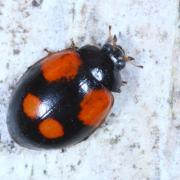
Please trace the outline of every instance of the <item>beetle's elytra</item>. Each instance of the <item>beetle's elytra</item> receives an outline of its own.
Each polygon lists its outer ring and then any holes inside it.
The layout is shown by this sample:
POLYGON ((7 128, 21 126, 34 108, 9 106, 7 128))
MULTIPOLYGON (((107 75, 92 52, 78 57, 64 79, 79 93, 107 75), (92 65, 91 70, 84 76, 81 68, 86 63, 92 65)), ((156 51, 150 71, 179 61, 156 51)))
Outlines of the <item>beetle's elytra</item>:
POLYGON ((69 48, 49 55, 36 63, 28 69, 18 83, 10 102, 7 120, 8 127, 10 134, 15 141, 21 145, 30 148, 42 148, 47 149, 64 147, 78 143, 90 136, 100 124, 104 121, 110 110, 113 104, 113 96, 111 92, 119 92, 122 83, 119 71, 125 67, 126 61, 132 60, 132 58, 125 55, 124 50, 118 45, 109 41, 101 48, 89 45, 84 46, 80 48, 69 48))

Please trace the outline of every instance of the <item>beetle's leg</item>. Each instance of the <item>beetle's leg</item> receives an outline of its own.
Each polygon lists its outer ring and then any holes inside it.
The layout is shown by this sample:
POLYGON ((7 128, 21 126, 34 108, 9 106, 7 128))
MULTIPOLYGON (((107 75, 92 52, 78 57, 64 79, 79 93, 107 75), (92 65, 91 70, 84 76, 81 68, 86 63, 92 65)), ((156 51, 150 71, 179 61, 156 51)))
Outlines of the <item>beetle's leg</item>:
POLYGON ((56 52, 51 51, 46 48, 44 48, 44 51, 49 55, 51 55, 55 53, 56 52))
POLYGON ((102 48, 102 44, 100 43, 99 43, 96 45, 100 48, 102 48))
POLYGON ((127 81, 122 81, 122 86, 123 86, 127 85, 127 81))
POLYGON ((77 50, 78 48, 75 43, 72 37, 71 42, 71 44, 69 48, 70 49, 77 50))
POLYGON ((72 37, 71 42, 70 48, 75 49, 76 45, 75 47, 75 43, 72 37))
MULTIPOLYGON (((123 86, 127 85, 127 81, 121 81, 121 86, 123 86)), ((117 91, 117 93, 121 93, 121 89, 119 88, 117 91)))
POLYGON ((117 91, 117 93, 121 93, 121 89, 119 88, 117 91))

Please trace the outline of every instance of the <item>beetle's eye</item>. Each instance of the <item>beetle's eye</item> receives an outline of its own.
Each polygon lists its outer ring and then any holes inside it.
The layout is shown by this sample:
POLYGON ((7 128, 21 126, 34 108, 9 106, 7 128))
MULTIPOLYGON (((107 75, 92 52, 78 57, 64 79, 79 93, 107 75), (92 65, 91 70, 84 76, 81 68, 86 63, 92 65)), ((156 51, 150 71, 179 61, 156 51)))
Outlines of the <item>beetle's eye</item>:
POLYGON ((111 54, 113 52, 113 48, 111 44, 106 43, 103 47, 102 50, 103 48, 103 52, 104 50, 107 54, 111 54))
POLYGON ((121 46, 117 46, 117 47, 119 51, 119 57, 122 56, 120 57, 125 56, 125 52, 121 46))

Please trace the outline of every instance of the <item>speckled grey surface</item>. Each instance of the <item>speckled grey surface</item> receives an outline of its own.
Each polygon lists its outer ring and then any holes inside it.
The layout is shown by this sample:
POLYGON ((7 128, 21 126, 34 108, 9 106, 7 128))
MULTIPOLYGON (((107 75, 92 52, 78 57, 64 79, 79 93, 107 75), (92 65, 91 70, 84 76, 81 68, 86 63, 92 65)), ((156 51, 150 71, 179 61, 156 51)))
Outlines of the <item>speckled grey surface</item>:
POLYGON ((125 180, 180 180, 180 78, 180 49, 179 16, 179 0, 155 0, 151 1, 145 0, 88 0, 66 0, 32 0, 0 0, 0 122, 0 179, 5 180, 44 180, 48 179, 53 180, 61 179, 66 180, 125 180), (88 43, 95 44, 104 43, 107 38, 107 28, 110 23, 113 27, 113 33, 118 34, 118 41, 130 55, 136 58, 138 64, 144 65, 144 69, 140 70, 130 65, 122 72, 123 79, 129 82, 122 89, 122 93, 115 96, 116 100, 114 108, 104 124, 86 141, 65 150, 45 151, 34 151, 23 148, 14 143, 9 136, 6 124, 6 115, 10 95, 20 77, 27 68, 39 59, 47 54, 42 49, 47 48, 54 51, 67 47, 72 37, 77 45, 81 46, 88 43))

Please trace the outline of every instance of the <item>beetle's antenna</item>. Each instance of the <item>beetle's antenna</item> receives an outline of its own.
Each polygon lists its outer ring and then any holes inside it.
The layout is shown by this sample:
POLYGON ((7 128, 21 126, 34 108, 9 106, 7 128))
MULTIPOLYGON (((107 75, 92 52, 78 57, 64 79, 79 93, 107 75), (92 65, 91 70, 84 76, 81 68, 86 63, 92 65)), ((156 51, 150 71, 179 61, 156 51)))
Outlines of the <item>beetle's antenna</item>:
POLYGON ((132 62, 133 61, 128 61, 129 63, 136 67, 143 69, 144 66, 140 65, 137 65, 132 62))
POLYGON ((113 37, 112 44, 115 48, 117 44, 116 45, 117 41, 117 36, 115 34, 113 37))
POLYGON ((111 31, 112 28, 110 24, 109 27, 109 36, 107 42, 112 43, 113 41, 113 39, 111 31))
POLYGON ((117 45, 117 36, 116 35, 112 36, 112 31, 111 33, 112 27, 113 26, 109 25, 109 36, 107 42, 111 44, 114 48, 118 48, 123 54, 121 58, 118 59, 121 60, 122 62, 122 60, 126 62, 130 63, 134 66, 139 68, 143 68, 143 66, 141 65, 137 65, 131 61, 136 60, 132 57, 128 56, 125 55, 125 51, 117 45))
POLYGON ((137 65, 133 62, 135 59, 129 56, 124 56, 122 59, 127 62, 133 65, 134 66, 142 69, 144 67, 141 65, 137 65))

